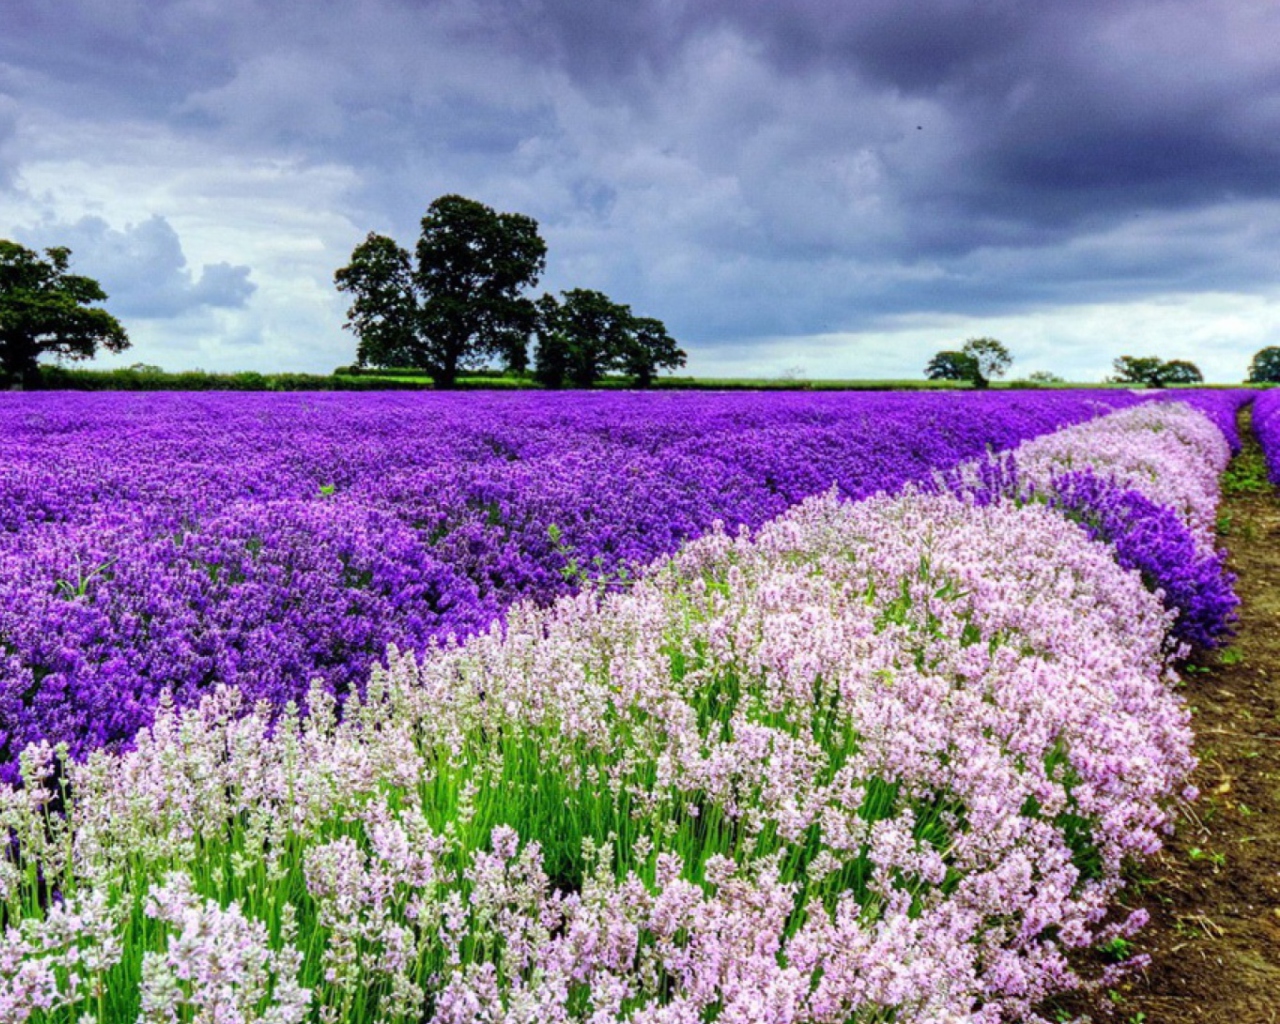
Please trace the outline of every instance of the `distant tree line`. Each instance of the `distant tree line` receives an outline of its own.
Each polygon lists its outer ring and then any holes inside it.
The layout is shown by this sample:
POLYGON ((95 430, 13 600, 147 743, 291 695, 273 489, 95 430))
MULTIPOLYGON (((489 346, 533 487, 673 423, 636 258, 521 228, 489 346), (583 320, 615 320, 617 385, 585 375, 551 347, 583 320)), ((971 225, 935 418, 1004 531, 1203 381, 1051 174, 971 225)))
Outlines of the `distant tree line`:
POLYGON ((1114 360, 1112 382, 1130 384, 1153 388, 1161 388, 1169 385, 1202 383, 1203 375, 1195 364, 1185 360, 1163 360, 1157 357, 1136 357, 1124 355, 1114 360))
POLYGON ((608 373, 626 373, 638 386, 649 386, 658 370, 682 367, 687 358, 660 320, 639 316, 599 291, 577 288, 532 300, 525 292, 535 287, 545 266, 546 247, 534 219, 519 213, 500 213, 481 203, 458 195, 445 195, 432 202, 422 220, 420 237, 413 255, 389 237, 372 232, 354 249, 350 263, 335 272, 335 286, 353 297, 345 326, 358 336, 357 366, 421 367, 439 387, 455 387, 461 374, 496 360, 515 374, 529 371, 529 342, 536 337, 533 376, 546 387, 590 387, 608 373))
MULTIPOLYGON (((991 378, 1003 376, 1013 361, 1007 347, 993 337, 970 338, 959 350, 943 350, 934 355, 926 366, 924 375, 931 380, 968 381, 976 388, 988 388, 991 378)), ((1107 382, 1151 388, 1202 383, 1204 378, 1196 363, 1185 360, 1165 360, 1158 357, 1122 355, 1113 361, 1113 372, 1107 382)), ((1246 383, 1280 383, 1280 346, 1269 346, 1256 353, 1250 366, 1246 383)), ((1061 376, 1045 371, 1037 371, 1024 378, 1028 384, 1063 383, 1061 376)))
MULTIPOLYGON (((358 335, 357 366, 337 370, 334 375, 182 372, 173 375, 143 363, 115 371, 72 370, 60 364, 90 359, 101 349, 118 354, 131 346, 121 322, 99 306, 108 296, 96 280, 70 272, 70 249, 56 246, 39 252, 0 238, 0 386, 92 389, 265 390, 417 388, 423 383, 394 376, 421 370, 438 386, 457 387, 461 373, 485 375, 484 365, 494 361, 520 376, 494 384, 589 387, 608 374, 620 374, 637 386, 652 385, 658 372, 683 366, 687 357, 660 320, 640 316, 596 290, 572 289, 534 299, 525 295, 544 269, 546 248, 531 217, 501 213, 461 196, 445 196, 433 202, 422 222, 422 233, 414 257, 384 236, 371 233, 334 277, 339 288, 353 295, 346 326, 358 335), (370 367, 380 367, 387 376, 358 377, 370 367), (531 339, 537 339, 531 375, 528 349, 531 339), (51 354, 59 365, 40 366, 40 358, 51 354)), ((1013 360, 1005 345, 992 337, 970 338, 960 349, 937 352, 925 368, 929 380, 967 381, 979 389, 1006 373, 1013 360)), ((1147 387, 1201 383, 1204 377, 1194 362, 1125 355, 1115 358, 1110 382, 1147 387)), ((1246 382, 1280 385, 1280 346, 1268 346, 1253 355, 1246 382)), ((1054 373, 1038 371, 1024 378, 1030 385, 1062 382, 1054 373)))

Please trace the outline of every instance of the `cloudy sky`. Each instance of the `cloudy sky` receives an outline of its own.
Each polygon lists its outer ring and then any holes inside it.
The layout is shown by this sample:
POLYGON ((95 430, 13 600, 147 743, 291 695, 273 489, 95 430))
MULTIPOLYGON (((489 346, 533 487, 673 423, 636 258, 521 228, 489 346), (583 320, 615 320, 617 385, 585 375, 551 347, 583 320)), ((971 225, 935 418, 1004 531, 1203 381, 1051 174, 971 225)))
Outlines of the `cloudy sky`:
POLYGON ((699 375, 918 378, 931 353, 981 334, 1001 338, 1016 356, 1012 375, 1046 369, 1077 380, 1101 379, 1119 353, 1193 359, 1211 380, 1241 380, 1254 350, 1280 341, 1280 10, 1276 0, 219 0, 7 0, 0 15, 0 235, 30 246, 70 245, 75 269, 100 279, 135 346, 98 364, 156 363, 168 368, 328 371, 355 355, 332 274, 371 229, 411 246, 428 203, 449 192, 536 217, 550 250, 541 289, 594 288, 668 324, 699 375))

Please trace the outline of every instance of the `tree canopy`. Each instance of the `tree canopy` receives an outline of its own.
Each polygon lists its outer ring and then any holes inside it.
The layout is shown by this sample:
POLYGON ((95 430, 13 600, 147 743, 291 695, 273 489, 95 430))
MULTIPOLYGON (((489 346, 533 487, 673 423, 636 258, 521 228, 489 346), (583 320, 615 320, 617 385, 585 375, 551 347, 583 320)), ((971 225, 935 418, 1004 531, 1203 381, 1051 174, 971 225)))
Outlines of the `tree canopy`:
POLYGON ((964 352, 952 350, 944 350, 935 354, 925 368, 926 379, 933 380, 973 381, 978 375, 978 368, 976 360, 964 352))
POLYGON ((1269 346, 1260 350, 1254 355, 1249 369, 1248 382, 1253 383, 1280 383, 1280 347, 1274 346, 1269 346))
POLYGON ((973 380, 974 386, 980 388, 987 387, 991 378, 1004 376, 1012 362, 1012 357, 1005 345, 996 339, 989 337, 969 338, 960 351, 973 359, 978 371, 973 380))
POLYGON ((1153 388, 1161 388, 1171 384, 1187 384, 1203 382, 1203 377, 1196 364, 1183 360, 1165 361, 1157 357, 1138 357, 1123 355, 1113 361, 1114 373, 1111 380, 1116 383, 1132 384, 1153 388))
POLYGON ((1172 360, 1164 363, 1162 373, 1164 384, 1187 384, 1202 383, 1204 379, 1202 373, 1194 363, 1184 360, 1172 360))
POLYGON ((634 316, 629 306, 614 302, 601 292, 587 289, 572 289, 561 293, 561 300, 547 293, 538 300, 537 347, 534 372, 537 379, 547 387, 561 387, 566 381, 577 387, 590 387, 608 371, 630 374, 639 386, 648 386, 659 368, 672 369, 684 365, 686 356, 658 319, 634 316))
POLYGON ((969 338, 959 351, 949 350, 938 352, 925 367, 926 378, 933 380, 969 380, 976 389, 988 387, 990 378, 1003 376, 1012 362, 1012 357, 1003 344, 992 337, 969 338))
POLYGON ((108 296, 95 279, 69 273, 71 251, 65 247, 47 248, 43 259, 39 253, 14 242, 0 239, 0 376, 32 387, 39 379, 38 362, 41 355, 51 354, 60 359, 80 360, 94 357, 100 345, 111 352, 121 352, 131 345, 124 328, 111 314, 91 304, 105 301, 108 296))
POLYGON ((337 289, 354 295, 345 326, 358 336, 357 363, 361 365, 418 367, 424 369, 440 387, 453 387, 461 371, 498 358, 515 371, 527 369, 527 343, 538 319, 534 302, 521 293, 536 285, 545 265, 546 246, 533 219, 523 214, 499 213, 479 202, 455 194, 436 198, 421 221, 421 234, 413 257, 392 239, 372 232, 353 252, 350 264, 334 273, 337 289))
POLYGON ((687 355, 670 335, 662 321, 654 318, 638 317, 632 319, 629 332, 619 359, 619 369, 632 377, 638 387, 647 387, 651 385, 655 374, 659 369, 674 370, 686 364, 687 355))

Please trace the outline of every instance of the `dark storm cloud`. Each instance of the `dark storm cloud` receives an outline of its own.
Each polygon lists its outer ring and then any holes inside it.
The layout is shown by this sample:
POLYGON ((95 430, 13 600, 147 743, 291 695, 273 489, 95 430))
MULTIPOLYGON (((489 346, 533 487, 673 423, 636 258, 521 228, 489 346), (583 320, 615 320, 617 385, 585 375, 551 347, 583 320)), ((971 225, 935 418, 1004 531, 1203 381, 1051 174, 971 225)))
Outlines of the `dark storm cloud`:
POLYGON ((228 73, 229 59, 204 32, 208 26, 187 14, 196 4, 150 4, 136 0, 72 0, 66 3, 50 4, 21 1, 7 7, 0 37, 0 64, 21 71, 23 98, 71 114, 99 118, 107 116, 165 116, 188 91, 228 73))
MULTIPOLYGON (((1132 207, 1175 207, 1280 193, 1280 61, 1269 49, 1280 34, 1280 6, 1236 0, 1064 0, 1033 4, 1018 0, 870 0, 851 5, 815 0, 764 0, 641 5, 619 0, 584 5, 573 0, 521 4, 506 39, 533 59, 554 59, 569 74, 591 84, 606 74, 638 91, 661 88, 661 74, 698 35, 731 29, 759 49, 780 80, 833 75, 853 98, 920 102, 919 112, 898 121, 899 144, 884 151, 893 191, 903 202, 920 203, 933 219, 930 230, 905 232, 909 244, 980 246, 1023 224, 1032 242, 1044 225, 1069 225, 1132 207), (941 155, 910 143, 911 132, 945 132, 949 147, 941 155), (936 217, 951 220, 956 238, 942 237, 936 217)), ((834 109, 830 148, 861 143, 857 128, 839 124, 834 109)), ((721 134, 732 137, 735 125, 724 123, 721 134)))
POLYGON ((17 123, 17 101, 0 93, 0 191, 11 187, 18 160, 16 143, 17 123))
POLYGON ((204 265, 197 276, 188 267, 178 234, 163 217, 156 216, 118 231, 99 217, 86 217, 73 224, 46 223, 22 233, 19 241, 33 247, 64 245, 71 249, 74 271, 96 278, 108 293, 110 311, 123 317, 160 318, 172 317, 203 308, 243 308, 257 287, 249 280, 250 268, 222 263, 204 265))

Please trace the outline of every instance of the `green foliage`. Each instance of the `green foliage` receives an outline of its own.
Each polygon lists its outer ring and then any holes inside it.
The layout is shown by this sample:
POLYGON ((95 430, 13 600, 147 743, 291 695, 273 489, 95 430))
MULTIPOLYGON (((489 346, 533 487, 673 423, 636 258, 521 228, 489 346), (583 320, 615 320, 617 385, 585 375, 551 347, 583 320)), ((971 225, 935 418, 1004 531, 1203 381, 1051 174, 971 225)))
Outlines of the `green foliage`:
POLYGON ((412 362, 420 355, 415 350, 418 326, 419 302, 415 291, 409 254, 388 237, 372 233, 354 250, 350 264, 334 273, 338 290, 352 293, 354 297, 345 326, 358 336, 357 364, 392 365, 412 362))
POLYGON ((989 387, 990 378, 1003 376, 1012 362, 1012 357, 1003 343, 991 337, 969 338, 959 351, 949 350, 938 352, 926 367, 926 377, 931 380, 945 380, 970 381, 976 389, 989 387))
POLYGON ((1196 364, 1183 360, 1164 361, 1157 357, 1136 357, 1123 355, 1113 361, 1114 375, 1110 378, 1113 382, 1155 388, 1160 388, 1173 384, 1191 384, 1203 382, 1203 377, 1196 364))
POLYGON ((547 293, 538 300, 537 346, 535 377, 547 387, 560 387, 567 381, 578 387, 589 387, 601 377, 622 347, 631 317, 629 308, 613 302, 601 292, 583 289, 573 289, 562 293, 563 303, 547 293))
POLYGON ((1164 362, 1157 357, 1143 357, 1121 356, 1113 361, 1114 373, 1111 380, 1118 383, 1140 384, 1151 387, 1163 387, 1161 371, 1164 362))
POLYGON ((1133 953, 1133 942, 1123 937, 1117 935, 1099 947, 1099 951, 1115 962, 1119 963, 1129 959, 1133 953))
POLYGON ((1184 360, 1172 360, 1165 363, 1163 367, 1163 379, 1166 384, 1194 384, 1203 382, 1203 375, 1199 369, 1194 363, 1184 360))
POLYGON ((567 382, 576 387, 591 387, 611 371, 628 374, 638 386, 650 386, 658 368, 673 369, 684 364, 686 357, 660 320, 634 316, 629 306, 614 302, 601 292, 587 289, 574 289, 562 292, 562 301, 547 293, 538 300, 537 347, 534 375, 546 387, 561 387, 567 382))
POLYGON ((1259 494, 1271 494, 1272 488, 1267 465, 1260 449, 1256 446, 1248 446, 1233 458, 1222 476, 1221 484, 1224 495, 1259 494))
POLYGON ((1247 382, 1252 383, 1280 383, 1280 346, 1268 346, 1258 351, 1254 356, 1250 366, 1247 382))
MULTIPOLYGON (((370 377, 413 380, 423 382, 429 379, 421 369, 410 367, 374 367, 354 365, 336 367, 333 372, 334 376, 347 377, 370 377)), ((519 375, 512 376, 511 371, 493 368, 481 368, 466 371, 466 379, 475 379, 492 380, 501 383, 520 379, 519 375)))
POLYGON ((46 353, 59 359, 80 360, 94 357, 100 345, 111 352, 121 352, 130 345, 125 329, 111 314, 91 304, 106 301, 107 295, 95 279, 69 273, 70 249, 63 247, 46 248, 44 259, 36 252, 11 241, 0 239, 0 377, 34 387, 41 383, 37 360, 46 353))
POLYGON ((353 252, 350 264, 334 273, 337 288, 354 296, 345 326, 358 336, 358 365, 423 368, 440 387, 453 387, 462 372, 496 358, 517 372, 527 369, 527 344, 537 316, 534 304, 521 293, 536 284, 545 266, 546 246, 532 217, 498 212, 483 204, 455 194, 435 199, 422 220, 420 237, 413 257, 390 238, 372 232, 353 252))
POLYGON ((937 353, 926 366, 925 374, 927 379, 933 380, 974 381, 978 375, 978 367, 975 359, 963 352, 948 350, 937 353))
POLYGON ((1207 861, 1212 864, 1215 868, 1221 868, 1225 866, 1226 862, 1226 857, 1224 853, 1213 851, 1207 851, 1199 847, 1192 847, 1188 852, 1188 858, 1193 862, 1207 861))
POLYGON ((973 380, 975 388, 986 388, 991 378, 1004 376, 1012 362, 1012 356, 1001 342, 991 337, 969 338, 960 351, 974 361, 977 370, 973 380))
POLYGON ((38 368, 40 387, 48 389, 91 391, 317 391, 344 390, 366 391, 381 390, 419 390, 431 387, 426 381, 415 382, 394 378, 334 376, 297 373, 264 374, 251 371, 221 374, 197 370, 170 373, 152 365, 108 370, 74 369, 50 366, 38 368))
POLYGON ((686 354, 668 333, 664 324, 655 318, 637 317, 632 320, 629 334, 618 361, 620 370, 633 378, 638 387, 650 387, 657 369, 674 370, 685 365, 686 354))

